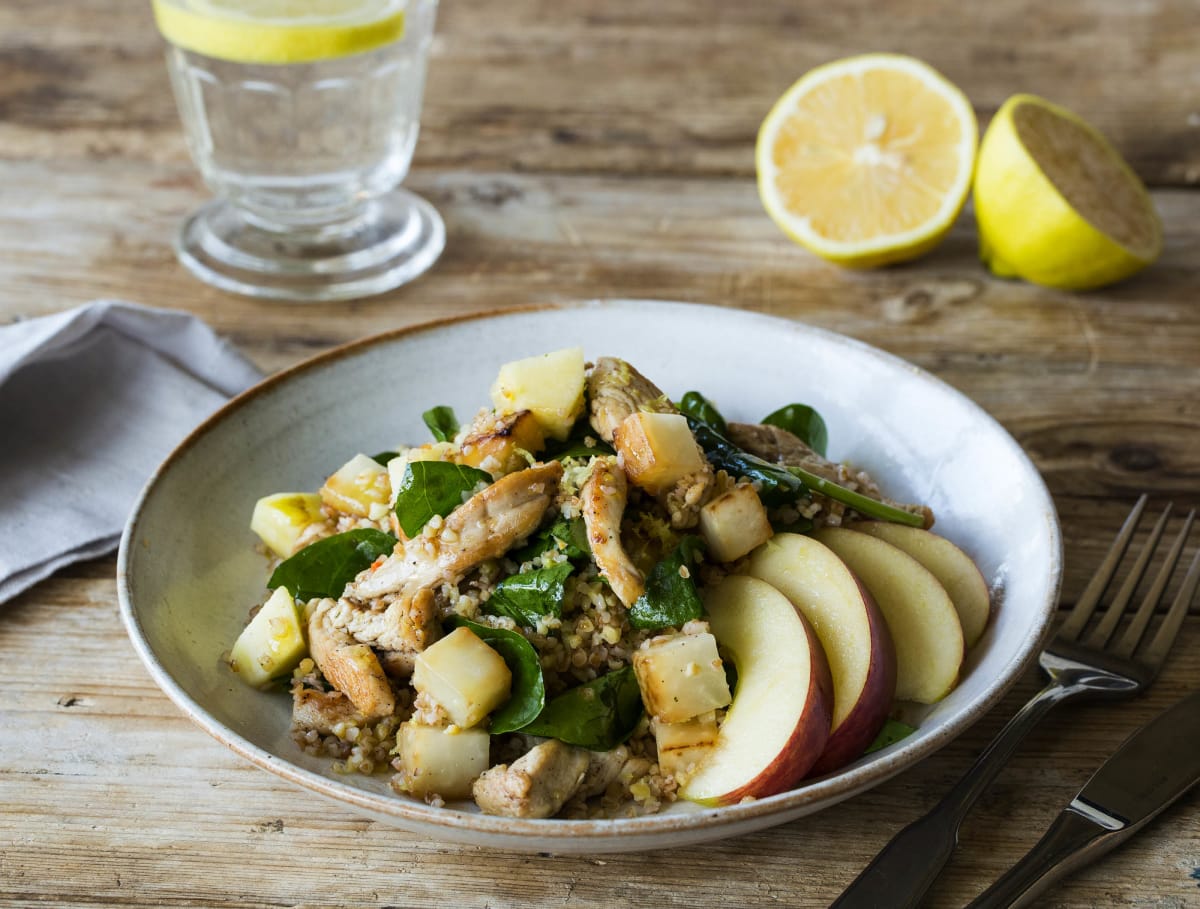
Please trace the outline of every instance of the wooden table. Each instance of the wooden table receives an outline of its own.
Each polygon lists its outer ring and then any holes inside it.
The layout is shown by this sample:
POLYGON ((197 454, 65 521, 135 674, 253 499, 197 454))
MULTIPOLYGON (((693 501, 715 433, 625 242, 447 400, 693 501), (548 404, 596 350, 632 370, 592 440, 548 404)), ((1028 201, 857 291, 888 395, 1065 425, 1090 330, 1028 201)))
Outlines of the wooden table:
MULTIPOLYGON (((801 319, 870 342, 923 366, 972 397, 1004 424, 1043 470, 1061 514, 1066 542, 1065 604, 1072 603, 1137 491, 1200 505, 1200 25, 1192 0, 958 3, 772 2, 447 2, 441 12, 412 187, 434 201, 448 224, 447 250, 433 272, 410 288, 353 304, 291 307, 240 300, 197 283, 175 262, 169 241, 182 216, 207 196, 187 158, 147 4, 104 0, 7 0, 0 11, 0 322, 52 313, 97 297, 115 297, 197 313, 270 372, 345 340, 443 315, 597 296, 641 296, 715 303, 801 319), (911 52, 935 64, 968 93, 984 123, 1008 94, 1032 90, 1073 108, 1107 132, 1150 185, 1167 232, 1163 259, 1138 278, 1106 290, 1076 296, 993 279, 979 266, 969 211, 937 252, 910 266, 868 273, 841 272, 790 245, 761 212, 753 181, 754 130, 776 96, 810 65, 870 48, 911 52)), ((67 569, 0 609, 0 904, 71 906, 826 906, 897 829, 932 805, 1039 682, 1031 669, 998 709, 934 757, 865 795, 812 817, 753 836, 679 852, 576 857, 507 854, 434 843, 359 817, 251 767, 187 722, 144 673, 120 627, 111 556, 67 569)), ((1193 612, 1164 674, 1147 696, 1128 704, 1068 708, 1035 733, 968 820, 959 852, 929 900, 933 907, 961 906, 1020 855, 1098 764, 1132 729, 1200 683, 1200 615, 1193 612)), ((1200 906, 1200 793, 1191 793, 1124 849, 1055 889, 1042 906, 1200 906)))

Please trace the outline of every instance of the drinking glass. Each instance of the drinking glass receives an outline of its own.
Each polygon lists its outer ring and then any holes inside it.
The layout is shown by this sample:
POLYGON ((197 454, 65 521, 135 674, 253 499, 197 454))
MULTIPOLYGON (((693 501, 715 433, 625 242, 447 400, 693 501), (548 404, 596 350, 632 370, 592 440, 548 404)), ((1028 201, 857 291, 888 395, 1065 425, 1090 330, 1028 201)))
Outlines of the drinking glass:
POLYGON ((382 44, 361 52, 299 62, 269 63, 219 58, 199 38, 201 28, 182 26, 171 15, 190 15, 198 0, 155 0, 159 26, 168 40, 167 63, 190 154, 215 198, 185 220, 175 246, 181 262, 202 279, 223 289, 256 297, 302 301, 349 299, 379 293, 414 279, 432 265, 444 248, 445 230, 439 214, 427 201, 399 186, 407 174, 417 140, 427 62, 438 0, 410 0, 402 6, 402 28, 382 44))

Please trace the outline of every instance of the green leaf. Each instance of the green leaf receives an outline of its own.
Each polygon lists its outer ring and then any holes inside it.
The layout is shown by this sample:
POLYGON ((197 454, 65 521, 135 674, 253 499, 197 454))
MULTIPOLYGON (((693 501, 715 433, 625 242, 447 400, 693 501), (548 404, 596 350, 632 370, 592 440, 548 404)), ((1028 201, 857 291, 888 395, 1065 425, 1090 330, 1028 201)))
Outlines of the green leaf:
POLYGON ((549 567, 534 570, 511 576, 498 583, 484 607, 488 613, 509 617, 524 627, 536 627, 538 618, 549 615, 561 618, 566 592, 565 581, 574 568, 568 560, 549 567))
POLYGON ((631 735, 641 718, 643 710, 640 691, 632 667, 626 667, 564 692, 551 700, 536 719, 520 730, 526 734, 550 737, 574 745, 596 751, 607 751, 622 743, 631 735))
POLYGON ((462 504, 479 483, 491 484, 491 475, 475 468, 442 461, 416 461, 407 464, 397 492, 394 509, 402 529, 409 538, 416 536, 434 515, 446 516, 462 504))
POLYGON ((678 405, 679 410, 686 416, 692 417, 710 426, 722 436, 727 435, 728 431, 726 422, 714 405, 697 391, 690 391, 685 393, 678 405))
POLYGON ((924 527, 924 516, 879 501, 847 488, 796 466, 789 466, 785 468, 812 490, 844 504, 864 515, 886 521, 918 527, 924 527))
POLYGON ((762 419, 761 423, 778 427, 791 433, 800 439, 811 448, 824 457, 826 453, 828 442, 828 432, 824 420, 816 410, 805 404, 793 403, 778 409, 762 419))
POLYGON ((614 449, 595 435, 587 420, 581 419, 576 422, 568 438, 561 443, 549 439, 547 448, 541 456, 543 460, 563 460, 569 458, 584 460, 594 456, 614 454, 614 449), (588 444, 589 438, 592 444, 588 444))
POLYGON ((869 745, 863 754, 868 754, 889 746, 905 738, 915 732, 916 728, 900 721, 888 718, 873 742, 869 745))
POLYGON ((579 559, 590 555, 590 546, 588 542, 586 528, 581 518, 570 519, 560 516, 548 527, 544 528, 523 547, 511 553, 509 557, 518 563, 527 562, 553 548, 564 553, 568 559, 579 559))
POLYGON ((460 429, 460 425, 452 408, 448 406, 437 406, 422 413, 422 419, 437 441, 442 442, 452 441, 460 429))
POLYGON ((397 542, 396 538, 384 532, 369 528, 360 528, 321 539, 307 546, 277 566, 268 583, 269 589, 284 586, 300 601, 322 597, 338 598, 343 594, 345 586, 380 557, 391 554, 397 542))
POLYGON ((635 627, 641 629, 656 629, 672 626, 679 626, 690 620, 700 618, 704 612, 692 573, 703 549, 701 538, 694 536, 684 536, 671 554, 652 569, 647 579, 645 591, 629 609, 629 621, 635 627))
POLYGON ((474 622, 460 616, 451 616, 447 623, 454 627, 466 627, 502 656, 512 675, 511 697, 491 714, 490 732, 494 735, 523 729, 541 713, 545 704, 544 680, 538 655, 532 644, 519 633, 505 629, 500 629, 474 622))
POLYGON ((399 456, 399 453, 395 451, 383 451, 371 456, 374 461, 382 466, 386 467, 389 461, 399 456))
POLYGON ((725 471, 735 478, 744 477, 758 484, 758 494, 763 503, 769 507, 794 502, 804 494, 805 486, 788 468, 770 463, 737 447, 709 424, 689 415, 688 420, 697 441, 714 467, 725 471))

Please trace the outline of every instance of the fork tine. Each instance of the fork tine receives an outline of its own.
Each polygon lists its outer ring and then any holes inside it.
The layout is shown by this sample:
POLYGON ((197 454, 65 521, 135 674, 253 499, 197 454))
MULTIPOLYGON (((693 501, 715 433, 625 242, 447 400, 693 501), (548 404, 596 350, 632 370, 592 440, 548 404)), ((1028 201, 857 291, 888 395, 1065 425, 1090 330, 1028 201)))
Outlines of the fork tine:
POLYGON ((1118 592, 1108 607, 1101 621, 1088 638, 1085 645, 1102 649, 1106 645, 1116 628, 1129 602, 1132 598, 1149 564, 1167 523, 1173 506, 1168 503, 1153 528, 1118 592))
POLYGON ((1161 626, 1140 661, 1152 669, 1154 673, 1158 672, 1172 646, 1200 583, 1200 550, 1196 551, 1181 587, 1161 626))
POLYGON ((1131 657, 1146 629, 1176 567, 1195 518, 1194 509, 1186 517, 1182 527, 1175 539, 1150 589, 1146 594, 1133 620, 1115 649, 1117 655, 1126 658, 1131 657))
POLYGON ((1058 637, 1074 642, 1086 625, 1112 577, 1117 565, 1122 558, 1139 520, 1148 499, 1147 494, 1142 494, 1135 504, 1104 559, 1058 632, 1058 637))

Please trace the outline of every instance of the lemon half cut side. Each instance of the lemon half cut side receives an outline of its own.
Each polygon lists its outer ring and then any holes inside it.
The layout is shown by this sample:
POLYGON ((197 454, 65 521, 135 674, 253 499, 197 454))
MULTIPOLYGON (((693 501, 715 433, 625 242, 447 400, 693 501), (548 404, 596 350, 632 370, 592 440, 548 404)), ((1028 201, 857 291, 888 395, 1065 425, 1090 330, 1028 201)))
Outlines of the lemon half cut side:
POLYGON ((975 212, 979 228, 981 257, 994 274, 1063 289, 1086 290, 1127 278, 1158 258, 1162 248, 1162 227, 1146 189, 1129 165, 1101 134, 1078 116, 1037 96, 1021 94, 1008 99, 993 118, 981 145, 974 187, 975 212))
POLYGON ((764 120, 757 137, 756 166, 760 198, 769 215, 786 234, 824 259, 852 267, 874 267, 915 258, 932 248, 945 235, 960 212, 970 188, 977 145, 977 124, 971 105, 963 93, 930 66, 915 58, 892 54, 869 54, 833 61, 808 72, 785 92, 764 120))
POLYGON ((203 55, 233 62, 260 64, 282 64, 312 62, 367 52, 399 39, 404 33, 407 0, 153 0, 154 14, 160 31, 171 44, 203 55))

